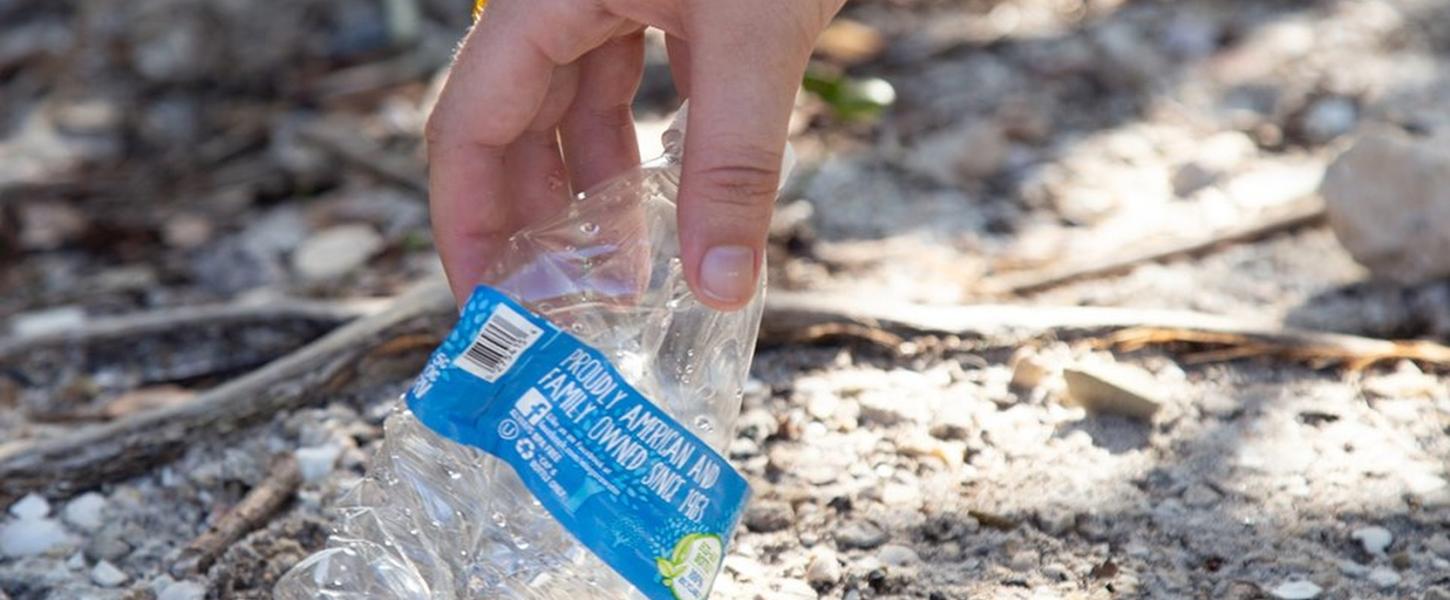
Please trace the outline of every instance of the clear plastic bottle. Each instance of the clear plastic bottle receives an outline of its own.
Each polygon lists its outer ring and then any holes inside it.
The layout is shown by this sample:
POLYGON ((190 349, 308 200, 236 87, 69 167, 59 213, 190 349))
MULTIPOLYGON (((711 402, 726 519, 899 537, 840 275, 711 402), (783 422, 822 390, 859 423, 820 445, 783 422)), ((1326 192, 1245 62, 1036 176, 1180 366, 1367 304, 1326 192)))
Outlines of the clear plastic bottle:
MULTIPOLYGON (((684 111, 664 136, 666 155, 580 195, 565 213, 516 234, 484 282, 603 353, 631 386, 722 454, 730 440, 761 317, 764 281, 750 304, 739 312, 720 312, 700 304, 687 288, 680 260, 674 200, 678 190, 684 111)), ((284 600, 323 598, 490 598, 567 600, 644 597, 583 546, 536 501, 510 466, 491 455, 439 436, 401 407, 385 422, 385 439, 366 476, 336 507, 340 518, 327 548, 298 563, 275 587, 275 597, 284 600)))

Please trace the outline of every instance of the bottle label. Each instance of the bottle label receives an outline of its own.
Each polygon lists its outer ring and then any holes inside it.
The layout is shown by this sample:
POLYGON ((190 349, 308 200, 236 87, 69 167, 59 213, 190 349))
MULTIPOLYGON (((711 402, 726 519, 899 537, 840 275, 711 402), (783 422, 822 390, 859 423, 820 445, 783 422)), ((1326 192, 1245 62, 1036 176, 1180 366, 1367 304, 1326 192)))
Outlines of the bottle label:
POLYGON ((617 370, 599 352, 491 288, 479 286, 468 301, 457 324, 407 394, 407 404, 420 421, 446 438, 481 449, 509 463, 542 506, 585 546, 649 598, 675 600, 706 599, 749 495, 746 481, 720 454, 626 383, 617 370))

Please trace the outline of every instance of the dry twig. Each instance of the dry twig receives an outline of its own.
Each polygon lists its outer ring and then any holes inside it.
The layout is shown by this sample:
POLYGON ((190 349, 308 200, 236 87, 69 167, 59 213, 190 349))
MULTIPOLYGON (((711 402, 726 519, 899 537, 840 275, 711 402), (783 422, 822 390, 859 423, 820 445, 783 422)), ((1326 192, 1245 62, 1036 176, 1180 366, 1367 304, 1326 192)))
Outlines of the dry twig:
POLYGON ((257 370, 204 393, 188 403, 134 414, 119 420, 48 439, 25 440, 0 449, 0 505, 33 490, 59 497, 141 472, 183 451, 192 441, 224 435, 286 410, 316 402, 371 373, 381 361, 398 360, 387 352, 406 352, 415 370, 431 345, 455 313, 452 296, 441 282, 427 282, 401 295, 384 311, 352 321, 317 340, 257 370), (416 343, 418 334, 434 334, 429 344, 416 343))
POLYGON ((299 487, 302 479, 296 459, 290 454, 282 454, 275 459, 268 475, 262 482, 248 492, 238 504, 220 518, 211 528, 191 542, 181 553, 171 568, 172 575, 183 578, 203 572, 224 552, 234 543, 250 532, 264 525, 269 518, 289 502, 299 487))
POLYGON ((326 120, 316 120, 304 124, 299 130, 300 139, 316 146, 341 159, 404 187, 423 194, 427 193, 427 182, 426 169, 419 160, 384 149, 375 141, 352 128, 326 120))
MULTIPOLYGON (((258 370, 205 393, 185 404, 147 411, 56 438, 26 441, 0 450, 0 504, 34 490, 62 496, 142 471, 182 450, 192 441, 231 432, 281 411, 302 406, 355 381, 359 375, 383 370, 379 365, 402 357, 419 358, 437 343, 438 335, 455 316, 452 297, 442 283, 427 283, 396 299, 388 310, 359 319, 258 370)), ((809 331, 870 331, 919 334, 936 333, 995 339, 1127 330, 1106 339, 1124 345, 1176 342, 1212 343, 1253 350, 1234 351, 1220 358, 1266 353, 1308 360, 1338 360, 1354 368, 1397 357, 1450 367, 1450 347, 1423 341, 1387 341, 1348 335, 1291 329, 1272 322, 1243 320, 1187 311, 1004 305, 932 306, 907 303, 864 303, 857 298, 779 293, 769 297, 760 339, 767 344, 792 340, 809 331), (819 328, 830 323, 860 326, 859 330, 849 327, 819 328)), ((406 368, 416 370, 418 360, 406 360, 406 368)))
POLYGON ((27 337, 0 339, 0 365, 41 349, 69 344, 84 345, 113 340, 127 340, 167 332, 202 327, 223 327, 270 323, 281 320, 301 319, 340 324, 381 310, 386 301, 326 302, 299 300, 287 300, 263 304, 249 303, 173 308, 90 320, 79 328, 27 337))
POLYGON ((1325 215, 1322 201, 1316 197, 1310 197, 1290 204, 1278 210, 1270 211, 1255 219, 1224 230, 1218 230, 1171 240, 1139 249, 1118 250, 1038 270, 1006 273, 983 282, 982 287, 993 292, 1027 293, 1040 291, 1079 279, 1118 273, 1144 263, 1159 261, 1179 256, 1200 254, 1228 244, 1247 242, 1278 233, 1321 222, 1325 215))
POLYGON ((1217 345, 1223 348, 1191 357, 1199 362, 1272 355, 1319 363, 1340 363, 1351 369, 1360 369, 1385 360, 1406 359, 1450 368, 1450 347, 1424 340, 1390 341, 1359 336, 1290 328, 1271 321, 1241 319, 1188 311, 1151 310, 1104 307, 995 305, 933 306, 904 303, 878 303, 868 307, 855 298, 790 294, 776 294, 769 299, 760 338, 768 344, 793 339, 794 332, 832 322, 849 323, 907 333, 936 333, 985 338, 1020 338, 1076 332, 1092 334, 1120 330, 1104 339, 1109 343, 1130 349, 1150 344, 1189 343, 1217 345))

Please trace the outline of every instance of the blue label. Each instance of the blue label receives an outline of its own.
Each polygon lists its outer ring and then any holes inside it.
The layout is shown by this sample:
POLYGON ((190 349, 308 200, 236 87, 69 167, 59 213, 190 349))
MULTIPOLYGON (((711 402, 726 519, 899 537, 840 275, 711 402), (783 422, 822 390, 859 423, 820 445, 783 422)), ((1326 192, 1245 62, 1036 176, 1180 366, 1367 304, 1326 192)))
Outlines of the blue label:
POLYGON ((509 463, 539 502, 584 545, 651 599, 690 600, 705 599, 722 563, 727 544, 750 494, 746 481, 718 453, 627 384, 602 354, 492 289, 479 286, 469 300, 458 323, 408 393, 407 404, 420 421, 447 438, 479 448, 509 463))

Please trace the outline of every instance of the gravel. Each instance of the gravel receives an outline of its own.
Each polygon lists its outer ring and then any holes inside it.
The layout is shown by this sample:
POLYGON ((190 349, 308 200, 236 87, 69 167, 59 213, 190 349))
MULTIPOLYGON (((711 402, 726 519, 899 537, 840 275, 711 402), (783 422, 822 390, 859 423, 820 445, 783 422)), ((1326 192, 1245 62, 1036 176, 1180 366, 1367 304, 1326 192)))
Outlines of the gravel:
MULTIPOLYGON (((1443 372, 1396 363, 1350 371, 1275 357, 1197 364, 1196 347, 1130 349, 1069 333, 1043 339, 916 336, 898 345, 848 334, 761 350, 730 456, 752 485, 755 500, 732 546, 715 595, 726 600, 766 598, 1450 597, 1447 476, 1450 381, 1443 372), (1086 409, 1074 401, 1062 368, 1105 361, 1150 374, 1151 420, 1123 418, 1136 411, 1086 409)), ((1337 151, 1369 127, 1435 122, 1446 91, 1420 88, 1448 34, 1412 24, 1437 22, 1410 3, 1086 3, 1082 15, 1034 0, 979 11, 975 3, 861 1, 846 9, 889 39, 882 60, 859 68, 891 81, 901 100, 879 125, 836 126, 821 112, 798 139, 804 173, 786 194, 799 220, 771 250, 771 285, 852 294, 866 301, 985 302, 1189 309, 1385 337, 1450 336, 1450 284, 1389 286, 1372 280, 1331 229, 1311 227, 1012 298, 978 285, 1001 273, 1125 251, 1173 235, 1235 225, 1314 190, 1337 151)), ((193 446, 163 466, 72 498, 32 498, 0 520, 0 590, 14 598, 267 598, 275 578, 324 542, 340 498, 365 469, 406 373, 369 389, 317 398, 316 405, 193 446), (294 503, 228 549, 208 573, 177 582, 169 571, 175 556, 253 488, 278 452, 295 452, 307 478, 294 503), (111 588, 95 585, 103 564, 128 577, 111 588)), ((75 316, 289 294, 343 298, 395 292, 397 283, 436 269, 418 198, 371 179, 296 166, 283 174, 239 168, 246 187, 188 199, 178 225, 134 230, 89 201, 56 211, 25 209, 35 250, 10 270, 0 309, 12 330, 75 326, 75 316), (99 276, 137 263, 155 266, 147 277, 99 276), (398 200, 349 204, 385 192, 398 200)), ((128 54, 96 65, 124 64, 143 81, 118 96, 181 95, 150 110, 119 103, 113 119, 69 117, 77 128, 134 127, 101 135, 165 155, 167 169, 203 152, 239 152, 281 143, 233 130, 290 119, 289 114, 236 114, 190 97, 210 72, 237 77, 228 90, 273 89, 291 98, 312 94, 290 86, 318 78, 312 70, 279 75, 289 64, 322 65, 317 48, 349 57, 340 37, 314 35, 299 15, 357 5, 309 0, 234 17, 219 5, 143 0, 115 21, 146 24, 86 44, 128 54), (193 56, 174 52, 208 39, 193 56)), ((29 407, 71 397, 0 378, 0 404, 26 408, 0 411, 0 443, 51 435, 73 425, 29 420, 29 407)), ((0 133, 3 177, 30 177, 31 156, 104 157, 106 148, 58 138, 41 144, 30 125, 0 133)), ((170 379, 130 368, 81 375, 87 409, 151 377, 201 388, 252 365, 170 379)), ((375 130, 418 119, 404 90, 371 114, 365 99, 343 101, 375 130)), ((212 345, 227 356, 277 336, 263 332, 212 345)), ((0 107, 13 96, 36 85, 0 87, 0 107)), ((0 226, 0 250, 23 247, 0 226)), ((1376 194, 1411 180, 1402 177, 1368 187, 1376 194)), ((1404 231, 1372 231, 1406 244, 1404 231)), ((190 353, 165 364, 193 366, 190 353)))

